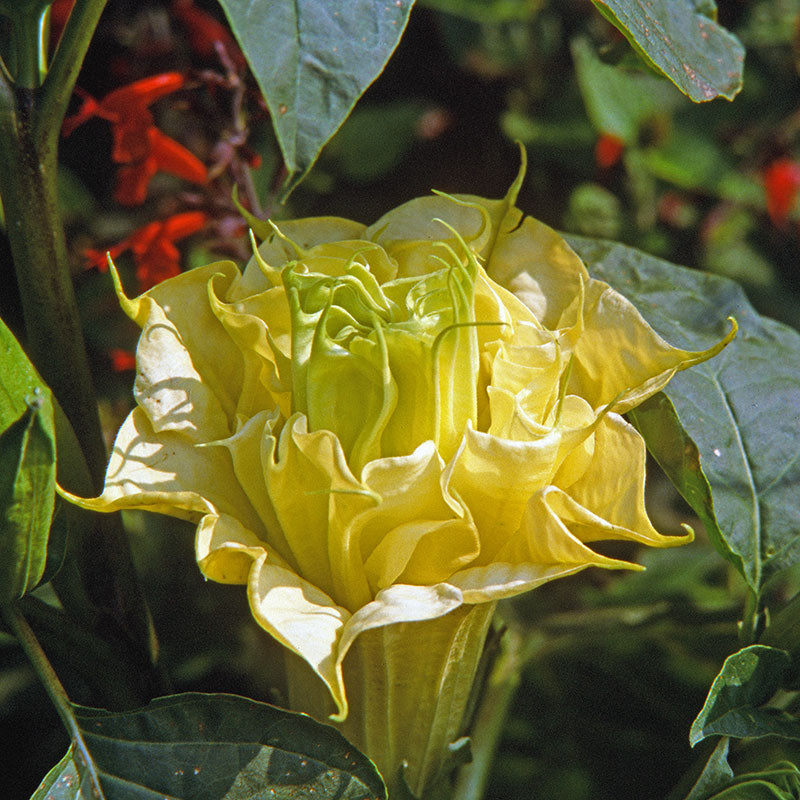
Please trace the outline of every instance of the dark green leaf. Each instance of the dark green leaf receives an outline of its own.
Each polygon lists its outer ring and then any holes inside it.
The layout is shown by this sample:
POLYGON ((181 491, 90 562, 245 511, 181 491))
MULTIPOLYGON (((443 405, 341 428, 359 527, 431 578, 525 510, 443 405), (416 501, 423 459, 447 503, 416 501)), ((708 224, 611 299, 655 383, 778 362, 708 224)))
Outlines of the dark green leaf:
POLYGON ((684 428, 670 399, 664 392, 660 392, 629 412, 628 416, 644 438, 659 464, 681 494, 698 515, 712 541, 720 552, 729 553, 725 538, 719 529, 714 512, 711 490, 707 479, 700 466, 700 459, 697 447, 684 428))
POLYGON ((0 0, 0 14, 12 19, 25 15, 32 17, 37 18, 50 6, 53 0, 0 0))
POLYGON ((730 100, 741 90, 744 50, 739 40, 716 23, 716 8, 712 0, 669 0, 669 2, 643 3, 639 0, 592 0, 602 15, 617 27, 643 59, 652 67, 667 76, 675 85, 695 102, 709 101, 720 95, 730 100))
MULTIPOLYGON (((256 800, 288 800, 336 798, 342 800, 386 800, 384 784, 371 762, 352 747, 337 731, 304 715, 288 712, 235 695, 184 694, 157 699, 139 711, 117 713, 74 706, 75 715, 100 776, 106 800, 256 800)), ((63 794, 63 800, 90 799, 78 793, 76 780, 74 794, 63 794)), ((60 774, 69 774, 65 764, 60 774)))
POLYGON ((641 155, 643 166, 654 176, 682 189, 708 194, 737 203, 761 209, 766 207, 765 191, 761 180, 737 167, 728 154, 713 138, 708 129, 684 123, 673 127, 668 137, 656 147, 643 148, 641 155))
POLYGON ((80 778, 70 749, 60 761, 48 773, 30 800, 95 800, 91 792, 89 781, 80 778))
POLYGON ((714 792, 728 785, 734 774, 727 760, 730 741, 727 737, 722 737, 712 752, 701 773, 684 800, 705 800, 714 792))
POLYGON ((759 772, 746 773, 738 776, 726 787, 717 792, 701 797, 696 800, 800 800, 800 771, 796 765, 790 762, 779 762, 759 772))
POLYGON ((713 540, 756 592, 771 578, 800 561, 800 506, 797 502, 800 474, 800 333, 755 313, 739 286, 728 279, 682 268, 625 246, 569 236, 569 240, 589 266, 593 276, 605 280, 632 301, 651 325, 671 344, 689 349, 704 348, 723 335, 728 315, 738 319, 739 335, 718 357, 678 374, 664 389, 677 414, 677 420, 668 413, 647 428, 648 447, 708 527, 713 540), (691 447, 681 456, 672 437, 687 435, 697 447, 699 464, 714 497, 711 505, 691 447))
POLYGON ((737 738, 754 737, 776 734, 794 739, 800 739, 800 720, 776 708, 761 707, 782 685, 790 664, 790 658, 787 652, 762 645, 751 645, 728 657, 712 685, 702 710, 692 724, 690 732, 690 742, 693 746, 708 736, 721 735, 737 738))
POLYGON ((46 563, 48 537, 55 499, 55 447, 51 406, 44 395, 31 397, 30 406, 20 418, 0 434, 0 605, 22 596, 40 582, 46 563))
POLYGON ((581 37, 572 41, 571 50, 579 86, 589 118, 599 132, 615 135, 626 143, 635 143, 644 124, 656 116, 668 114, 681 98, 670 84, 648 72, 634 72, 604 63, 597 56, 588 40, 581 37))
POLYGON ((380 73, 397 45, 406 25, 413 0, 353 0, 345 5, 325 0, 219 0, 266 100, 289 175, 287 189, 292 189, 311 167, 323 146, 343 122, 361 95, 380 73))
POLYGON ((331 162, 344 178, 357 182, 368 182, 382 177, 397 165, 410 150, 416 139, 416 127, 425 109, 419 101, 394 101, 383 105, 357 108, 330 143, 325 153, 326 163, 331 162))

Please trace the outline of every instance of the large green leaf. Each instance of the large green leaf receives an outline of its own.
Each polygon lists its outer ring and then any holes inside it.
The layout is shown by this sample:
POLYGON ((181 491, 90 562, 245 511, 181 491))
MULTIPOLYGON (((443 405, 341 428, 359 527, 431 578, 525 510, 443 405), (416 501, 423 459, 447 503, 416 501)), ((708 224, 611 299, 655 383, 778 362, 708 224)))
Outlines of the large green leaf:
MULTIPOLYGON (((74 707, 75 716, 101 781, 106 800, 266 800, 386 800, 386 789, 374 766, 331 727, 322 725, 305 715, 291 713, 243 697, 192 693, 156 699, 141 711, 120 712, 74 707)), ((80 790, 70 755, 51 771, 32 800, 90 800, 88 790, 80 790)))
POLYGON ((782 685, 789 668, 791 659, 785 651, 761 645, 751 645, 729 656, 714 681, 701 711, 691 726, 690 741, 692 747, 709 736, 720 735, 738 738, 766 736, 775 734, 794 739, 800 739, 800 720, 777 708, 763 706, 782 685))
POLYGON ((702 771, 686 796, 683 800, 705 800, 716 791, 728 785, 734 774, 727 760, 730 742, 729 738, 723 737, 718 742, 708 759, 702 771))
MULTIPOLYGON (((800 449, 800 335, 795 330, 756 314, 738 285, 728 279, 682 268, 625 246, 569 236, 570 243, 585 260, 594 276, 605 280, 632 301, 652 326, 672 344, 689 349, 701 349, 721 337, 728 325, 726 317, 735 316, 740 328, 738 336, 720 355, 677 375, 664 390, 676 413, 655 409, 643 430, 649 449, 707 526, 715 545, 732 561, 754 591, 759 592, 769 579, 800 561, 800 449), (690 447, 679 453, 676 443, 687 434, 697 447, 699 463, 690 447)), ((640 419, 654 410, 644 406, 640 419)))
POLYGON ((343 122, 360 96, 381 72, 398 43, 407 21, 414 0, 350 0, 347 4, 326 0, 219 0, 266 100, 289 175, 287 189, 291 189, 311 167, 323 146, 343 122))
POLYGON ((54 767, 49 771, 36 791, 32 796, 31 800, 88 800, 92 797, 89 779, 82 779, 78 772, 71 748, 54 767))
POLYGON ((588 115, 594 126, 601 133, 613 134, 628 144, 635 143, 643 125, 655 117, 668 114, 675 106, 677 101, 685 102, 669 83, 647 71, 630 71, 602 62, 587 39, 577 36, 570 45, 579 87, 588 115))
POLYGON ((643 59, 652 67, 662 73, 695 102, 709 101, 720 95, 730 100, 741 90, 744 50, 739 40, 716 23, 716 7, 713 0, 660 0, 654 3, 640 0, 592 0, 602 15, 617 27, 643 59))
POLYGON ((53 431, 52 408, 44 394, 33 398, 29 407, 21 417, 0 434, 0 605, 19 598, 40 582, 46 565, 48 540, 55 499, 55 444, 53 431))
POLYGON ((38 375, 10 330, 0 320, 0 604, 21 596, 40 582, 46 566, 48 538, 55 500, 55 432, 53 400, 47 387, 38 375))
POLYGON ((728 787, 706 796, 703 800, 800 800, 800 769, 794 764, 787 761, 782 761, 756 772, 745 773, 737 776, 728 787))

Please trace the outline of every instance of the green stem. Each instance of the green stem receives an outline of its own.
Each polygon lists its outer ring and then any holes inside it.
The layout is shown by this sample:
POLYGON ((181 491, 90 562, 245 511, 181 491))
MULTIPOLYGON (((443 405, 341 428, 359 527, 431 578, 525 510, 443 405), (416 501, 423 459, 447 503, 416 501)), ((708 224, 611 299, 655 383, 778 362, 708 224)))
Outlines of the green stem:
POLYGON ((41 140, 50 139, 56 144, 63 119, 77 78, 87 50, 107 0, 76 0, 54 55, 47 75, 42 85, 38 118, 37 135, 41 140))
MULTIPOLYGON (((26 328, 26 347, 30 357, 59 402, 80 444, 92 480, 88 491, 99 491, 103 484, 106 454, 77 305, 71 279, 64 230, 60 214, 57 186, 57 150, 60 129, 69 98, 105 0, 77 0, 44 83, 37 90, 13 85, 7 74, 0 72, 0 191, 26 328)), ((133 660, 148 674, 152 674, 152 626, 133 566, 128 542, 118 518, 100 520, 80 533, 75 546, 84 586, 105 626, 115 629, 120 640, 125 642, 133 660)), ((65 439, 58 442, 61 461, 65 439)))
POLYGON ((743 618, 739 626, 739 640, 742 647, 748 646, 758 641, 762 621, 760 604, 758 596, 754 591, 749 590, 746 597, 743 618))
POLYGON ((29 89, 35 89, 40 85, 42 76, 43 58, 42 26, 44 15, 37 12, 32 13, 18 12, 10 21, 12 45, 14 81, 18 86, 29 89))
POLYGON ((480 697, 470 733, 470 748, 472 760, 459 770, 452 793, 453 800, 480 800, 484 795, 490 771, 508 713, 517 690, 522 666, 528 656, 523 653, 523 638, 518 631, 507 629, 502 635, 499 654, 492 666, 480 697))
POLYGON ((73 750, 76 755, 76 765, 81 776, 87 776, 91 783, 94 797, 100 800, 104 797, 99 777, 89 751, 73 714, 69 699, 64 688, 41 647, 32 630, 23 616, 12 603, 3 607, 4 617, 36 672, 55 707, 72 741, 73 750))
POLYGON ((65 237, 58 204, 57 183, 57 137, 41 143, 35 133, 37 119, 36 94, 28 89, 18 88, 13 92, 14 107, 0 107, 0 174, 4 176, 0 187, 10 245, 16 270, 27 334, 27 347, 33 362, 58 399, 82 444, 95 486, 98 490, 102 485, 106 456, 76 301, 70 276, 65 237))

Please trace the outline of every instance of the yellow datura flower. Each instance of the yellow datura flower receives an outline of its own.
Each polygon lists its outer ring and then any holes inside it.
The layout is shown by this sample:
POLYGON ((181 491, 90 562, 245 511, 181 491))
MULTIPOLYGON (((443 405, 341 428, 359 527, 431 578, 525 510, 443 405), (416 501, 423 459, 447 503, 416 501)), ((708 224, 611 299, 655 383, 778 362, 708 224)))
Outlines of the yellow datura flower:
POLYGON ((598 540, 624 540, 661 547, 684 543, 689 537, 666 537, 655 531, 644 509, 645 447, 641 436, 620 415, 660 390, 677 371, 715 355, 734 333, 706 352, 690 352, 672 347, 659 337, 625 298, 590 274, 559 234, 513 207, 521 176, 503 200, 435 195, 407 202, 368 227, 339 217, 281 222, 243 271, 225 261, 188 271, 131 300, 119 292, 124 309, 141 327, 134 392, 137 404, 117 435, 101 497, 80 502, 97 510, 145 509, 197 522, 196 551, 201 571, 215 581, 246 584, 252 614, 261 626, 295 655, 288 685, 293 706, 332 718, 387 774, 407 760, 409 784, 420 792, 439 771, 447 744, 456 737, 494 602, 590 567, 637 568, 591 549, 598 540))

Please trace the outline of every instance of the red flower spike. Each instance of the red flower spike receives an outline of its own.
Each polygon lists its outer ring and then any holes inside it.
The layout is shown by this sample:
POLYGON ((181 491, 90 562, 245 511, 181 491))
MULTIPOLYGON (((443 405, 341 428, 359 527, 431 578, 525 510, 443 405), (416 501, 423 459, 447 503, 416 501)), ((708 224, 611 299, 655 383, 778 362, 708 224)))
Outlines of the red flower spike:
MULTIPOLYGON (((210 217, 203 211, 190 211, 173 215, 163 220, 151 222, 133 232, 130 236, 108 250, 113 260, 126 250, 132 250, 136 267, 136 274, 141 291, 145 291, 165 279, 180 273, 180 254, 174 243, 200 230, 208 223, 210 217)), ((107 269, 106 251, 86 250, 87 268, 95 267, 103 271, 107 269)))
POLYGON ((135 356, 132 352, 119 348, 113 348, 108 351, 113 372, 122 372, 134 370, 136 366, 135 356))
POLYGON ((147 188, 151 179, 159 170, 198 184, 205 183, 209 177, 204 164, 188 150, 155 127, 150 127, 144 140, 147 144, 147 154, 145 158, 120 167, 117 176, 117 183, 114 193, 114 198, 120 205, 131 206, 141 205, 146 198, 147 188))
POLYGON ((212 58, 216 56, 216 46, 218 42, 222 45, 235 66, 240 72, 246 69, 246 61, 242 52, 225 26, 209 13, 196 7, 191 0, 173 0, 172 7, 172 12, 184 27, 192 51, 203 58, 212 58))
POLYGON ((603 169, 608 169, 616 164, 620 159, 624 150, 625 142, 619 137, 613 134, 607 133, 602 133, 597 140, 594 153, 597 166, 603 169))
POLYGON ((121 120, 138 112, 140 108, 147 107, 157 100, 184 87, 186 80, 185 76, 176 72, 167 72, 141 79, 112 91, 104 97, 100 104, 109 114, 117 114, 121 120))
POLYGON ((789 214, 795 204, 800 186, 800 163, 788 158, 781 158, 772 162, 764 171, 763 179, 766 195, 767 210, 771 219, 776 226, 782 226, 787 222, 789 214))
POLYGON ((188 181, 200 184, 207 182, 207 170, 205 165, 187 149, 166 135, 156 128, 151 128, 149 132, 149 140, 151 156, 156 160, 158 169, 169 173, 188 181))
POLYGON ((113 140, 112 160, 120 165, 114 197, 117 202, 127 206, 140 205, 145 201, 150 180, 160 170, 195 183, 205 183, 208 178, 206 167, 189 151, 177 142, 164 134, 154 124, 154 120, 148 106, 160 98, 183 87, 187 79, 179 73, 171 72, 148 77, 112 91, 99 102, 82 92, 84 101, 79 111, 65 120, 62 131, 65 136, 91 117, 103 118, 111 123, 113 140))

